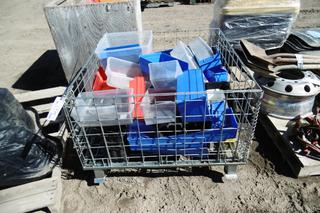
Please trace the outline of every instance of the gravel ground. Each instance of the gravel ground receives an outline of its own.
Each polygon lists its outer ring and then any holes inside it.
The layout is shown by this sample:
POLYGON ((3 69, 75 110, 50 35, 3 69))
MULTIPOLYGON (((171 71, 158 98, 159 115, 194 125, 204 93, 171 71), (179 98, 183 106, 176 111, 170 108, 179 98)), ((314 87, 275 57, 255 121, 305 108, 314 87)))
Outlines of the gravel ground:
MULTIPOLYGON (((98 186, 88 186, 88 177, 87 173, 64 174, 67 176, 63 180, 63 191, 62 204, 63 212, 214 212, 256 211, 271 212, 313 212, 320 211, 320 177, 313 177, 298 179, 291 178, 286 166, 279 159, 279 154, 268 143, 268 139, 258 141, 253 141, 249 161, 247 165, 239 167, 238 172, 239 180, 222 183, 222 168, 216 166, 211 170, 201 169, 191 172, 146 174, 141 172, 115 173, 110 174, 105 184, 98 186)), ((1 77, 0 86, 9 88, 26 69, 42 54, 47 50, 55 48, 41 8, 49 0, 31 0, 27 1, 9 0, 1 0, 0 5, 0 57, 1 77)), ((204 4, 200 5, 179 5, 169 8, 146 9, 143 13, 144 28, 156 31, 162 31, 186 28, 208 27, 213 17, 212 4, 204 4)), ((320 2, 316 0, 304 0, 303 9, 296 24, 296 28, 320 26, 320 2)), ((264 135, 259 130, 257 136, 264 135)), ((74 167, 75 162, 67 162, 74 167)), ((15 92, 22 91, 10 89, 15 92)))

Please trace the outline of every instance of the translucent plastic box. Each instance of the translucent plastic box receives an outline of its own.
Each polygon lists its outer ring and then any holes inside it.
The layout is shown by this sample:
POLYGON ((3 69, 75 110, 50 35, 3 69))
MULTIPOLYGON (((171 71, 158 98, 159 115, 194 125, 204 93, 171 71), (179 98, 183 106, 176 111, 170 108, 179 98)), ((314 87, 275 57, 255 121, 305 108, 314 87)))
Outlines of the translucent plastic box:
POLYGON ((155 63, 169 61, 178 60, 179 63, 182 70, 184 71, 189 69, 188 63, 186 62, 173 57, 169 54, 162 52, 155 52, 157 53, 145 54, 140 56, 140 61, 139 61, 141 69, 141 71, 145 76, 149 76, 149 66, 147 66, 151 63, 155 63))
POLYGON ((193 53, 198 62, 199 65, 207 64, 207 63, 211 62, 213 54, 213 52, 209 45, 200 37, 197 37, 195 40, 191 41, 188 45, 193 53))
POLYGON ((132 114, 134 106, 133 102, 132 93, 132 89, 113 89, 115 90, 110 90, 90 92, 84 92, 79 94, 75 100, 75 106, 71 112, 71 116, 74 120, 78 122, 83 126, 96 126, 100 124, 104 126, 121 125, 128 124, 132 123, 132 114))
POLYGON ((171 90, 175 91, 176 89, 176 85, 177 77, 183 73, 178 61, 177 60, 173 60, 173 61, 160 62, 156 63, 151 63, 147 66, 149 66, 149 71, 150 79, 151 83, 155 89, 160 90, 162 89, 167 90, 171 90))
POLYGON ((179 40, 176 46, 170 53, 170 55, 180 60, 187 62, 189 66, 189 69, 198 69, 199 67, 197 64, 197 63, 194 58, 194 56, 190 50, 187 46, 186 44, 179 40))
POLYGON ((112 57, 107 58, 107 69, 106 67, 107 83, 108 85, 117 88, 123 88, 121 89, 129 88, 130 81, 135 77, 140 76, 142 75, 138 64, 128 61, 112 57))
POLYGON ((139 63, 139 55, 153 52, 152 51, 152 31, 134 31, 130 32, 107 33, 102 37, 97 46, 95 52, 98 57, 103 65, 106 65, 106 59, 109 57, 113 57, 131 61, 132 62, 139 63))
POLYGON ((174 101, 174 97, 172 96, 164 96, 158 91, 151 89, 150 88, 142 100, 141 105, 142 110, 144 115, 144 119, 147 126, 148 125, 166 123, 174 122, 176 117, 176 105, 174 101))

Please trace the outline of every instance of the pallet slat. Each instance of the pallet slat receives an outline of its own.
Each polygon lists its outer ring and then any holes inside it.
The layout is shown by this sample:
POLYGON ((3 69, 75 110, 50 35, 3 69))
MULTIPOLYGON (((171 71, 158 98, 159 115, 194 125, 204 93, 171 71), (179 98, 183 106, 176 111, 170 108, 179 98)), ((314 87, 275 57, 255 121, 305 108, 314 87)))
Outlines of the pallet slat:
POLYGON ((289 166, 294 175, 298 177, 305 177, 315 175, 320 175, 320 161, 315 160, 298 154, 293 151, 289 141, 286 136, 286 132, 288 128, 287 125, 289 120, 275 118, 261 113, 259 116, 259 122, 263 127, 266 131, 269 136, 273 139, 272 141, 281 154, 283 158, 289 166))
POLYGON ((59 96, 63 94, 66 88, 67 87, 55 87, 53 88, 45 89, 41 90, 25 92, 26 93, 16 94, 14 95, 17 100, 21 103, 29 102, 42 99, 50 98, 55 96, 59 96))
POLYGON ((13 187, 6 189, 0 191, 0 208, 1 212, 26 212, 39 209, 41 208, 48 207, 51 212, 60 212, 61 197, 62 191, 61 174, 61 169, 56 167, 53 171, 52 177, 13 187))

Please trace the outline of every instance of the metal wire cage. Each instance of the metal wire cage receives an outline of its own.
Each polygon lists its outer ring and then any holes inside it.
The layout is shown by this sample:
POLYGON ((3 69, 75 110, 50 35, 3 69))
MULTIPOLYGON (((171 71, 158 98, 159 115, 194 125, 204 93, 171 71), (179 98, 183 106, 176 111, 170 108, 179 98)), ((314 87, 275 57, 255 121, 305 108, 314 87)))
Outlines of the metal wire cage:
POLYGON ((190 166, 231 165, 245 164, 247 160, 251 143, 255 129, 262 95, 262 91, 246 69, 240 58, 229 44, 219 29, 208 29, 204 30, 192 30, 168 32, 153 32, 153 51, 160 51, 173 48, 179 40, 187 43, 199 36, 205 40, 215 49, 219 50, 222 58, 222 62, 229 72, 230 87, 225 90, 217 90, 211 89, 194 92, 152 92, 150 88, 146 94, 133 94, 131 89, 123 89, 113 93, 109 91, 92 91, 93 81, 99 66, 99 61, 93 53, 69 86, 65 95, 64 110, 74 146, 84 169, 94 169, 151 168, 186 167, 190 166), (137 112, 138 108, 142 109, 143 115, 137 116, 137 112))

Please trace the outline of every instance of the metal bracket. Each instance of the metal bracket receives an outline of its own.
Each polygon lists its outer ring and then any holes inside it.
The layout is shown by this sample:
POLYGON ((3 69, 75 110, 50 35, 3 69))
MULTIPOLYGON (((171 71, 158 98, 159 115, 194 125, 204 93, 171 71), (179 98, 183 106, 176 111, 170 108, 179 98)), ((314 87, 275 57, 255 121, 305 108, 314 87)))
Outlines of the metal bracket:
POLYGON ((104 183, 106 180, 106 175, 104 171, 105 170, 93 170, 94 174, 94 184, 99 184, 99 185, 104 183))
POLYGON ((228 166, 224 166, 224 173, 225 171, 224 179, 227 180, 236 180, 238 179, 238 175, 236 174, 237 166, 238 165, 226 165, 228 166))

